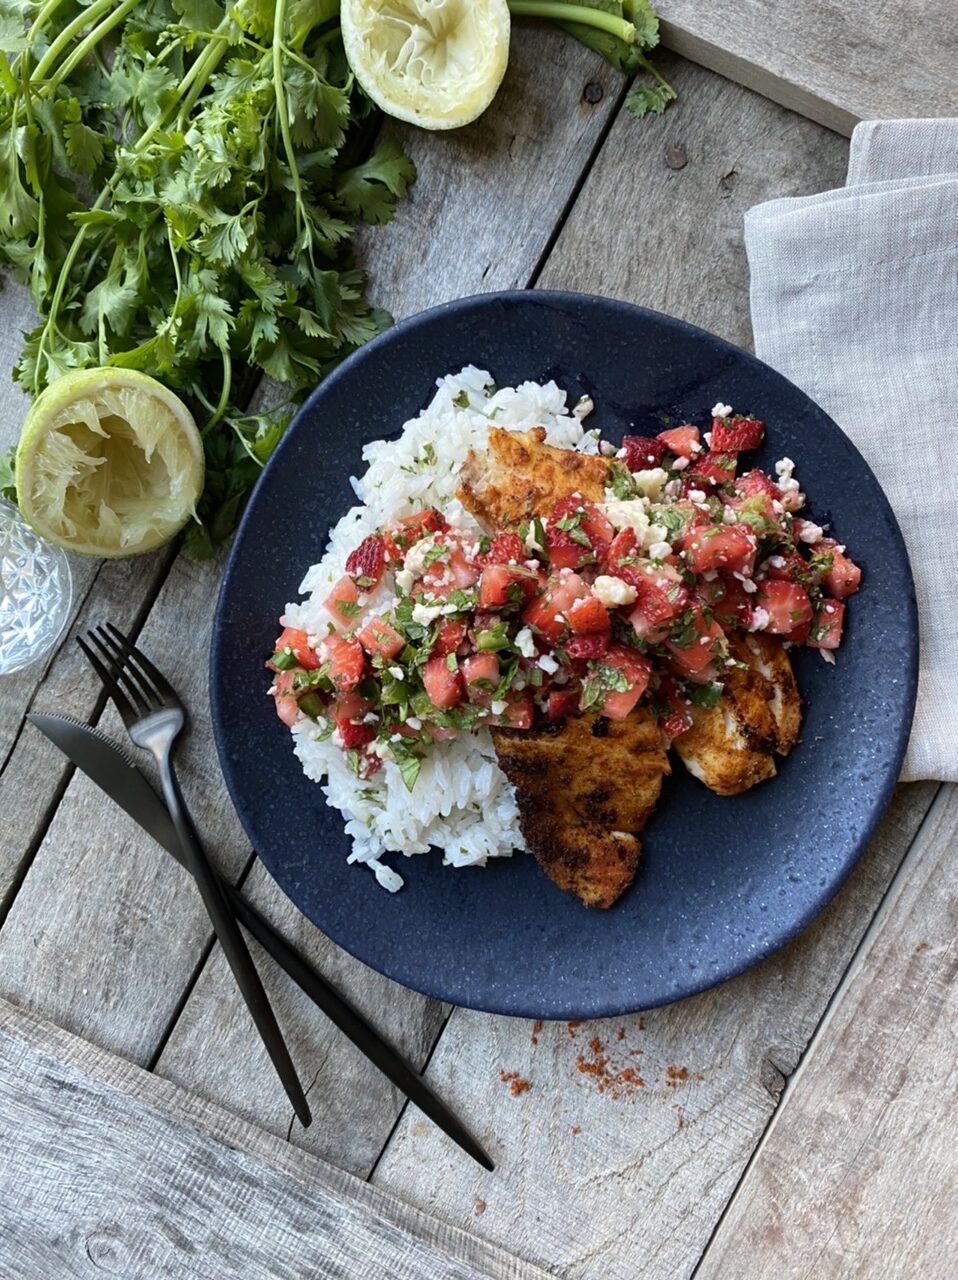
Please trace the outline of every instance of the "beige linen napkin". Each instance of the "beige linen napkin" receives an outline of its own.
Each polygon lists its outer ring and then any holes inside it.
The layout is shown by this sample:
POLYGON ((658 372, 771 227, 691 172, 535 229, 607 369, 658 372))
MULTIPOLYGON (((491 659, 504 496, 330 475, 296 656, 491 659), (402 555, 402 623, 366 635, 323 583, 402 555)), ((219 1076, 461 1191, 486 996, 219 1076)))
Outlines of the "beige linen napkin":
POLYGON ((810 197, 777 200, 752 208, 746 216, 745 241, 751 272, 751 308, 757 355, 791 379, 828 412, 855 443, 878 477, 898 517, 910 555, 918 599, 921 639, 918 700, 902 778, 958 780, 958 453, 955 443, 958 420, 958 119, 863 122, 853 132, 846 188, 810 197))

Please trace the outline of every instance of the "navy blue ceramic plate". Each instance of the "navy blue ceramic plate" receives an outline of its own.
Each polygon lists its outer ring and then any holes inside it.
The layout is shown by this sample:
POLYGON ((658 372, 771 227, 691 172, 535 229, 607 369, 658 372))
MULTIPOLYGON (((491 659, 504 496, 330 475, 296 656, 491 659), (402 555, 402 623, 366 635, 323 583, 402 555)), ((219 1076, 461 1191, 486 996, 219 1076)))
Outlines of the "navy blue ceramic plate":
POLYGON ((361 960, 406 986, 454 1004, 523 1017, 592 1018, 646 1008, 697 992, 742 971, 793 938, 829 901, 859 857, 888 800, 903 758, 916 690, 917 622, 911 574, 899 528, 874 475, 837 426, 798 389, 741 350, 682 322, 618 302, 578 295, 525 292, 483 296, 442 306, 400 324, 347 360, 305 403, 258 484, 235 541, 219 599, 212 646, 211 699, 216 738, 227 787, 255 849, 286 894, 324 933, 361 960), (635 884, 612 910, 593 913, 553 886, 526 855, 471 870, 444 869, 439 856, 398 857, 407 887, 391 896, 366 871, 346 863, 348 847, 339 813, 326 807, 319 787, 304 778, 266 692, 265 658, 276 636, 276 617, 297 592, 305 567, 321 558, 328 528, 353 501, 348 476, 360 473, 363 443, 393 434, 431 399, 436 378, 469 363, 489 369, 498 385, 553 378, 575 399, 588 391, 598 407, 590 421, 609 438, 661 429, 664 416, 703 423, 718 399, 763 418, 769 437, 756 463, 769 469, 785 453, 794 459, 815 520, 830 523, 864 571, 862 588, 849 605, 844 641, 834 668, 806 649, 794 661, 806 708, 801 740, 776 778, 737 799, 718 798, 677 766, 642 837, 645 855, 635 884))

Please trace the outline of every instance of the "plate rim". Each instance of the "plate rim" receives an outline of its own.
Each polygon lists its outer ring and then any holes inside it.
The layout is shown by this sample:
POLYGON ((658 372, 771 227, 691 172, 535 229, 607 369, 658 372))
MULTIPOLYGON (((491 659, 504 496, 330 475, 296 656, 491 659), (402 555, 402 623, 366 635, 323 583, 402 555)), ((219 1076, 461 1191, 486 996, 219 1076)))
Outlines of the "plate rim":
POLYGON ((218 589, 209 647, 208 694, 217 757, 228 795, 257 858, 282 892, 318 931, 366 967, 425 997, 495 1015, 558 1021, 581 1018, 585 1020, 621 1016, 674 1003, 724 984, 753 968, 795 940, 834 900, 860 861, 888 807, 899 778, 910 735, 917 696, 919 664, 919 616, 911 562, 898 518, 877 476, 852 440, 821 406, 791 380, 747 350, 701 327, 663 312, 609 296, 566 290, 515 289, 468 295, 441 303, 398 321, 345 358, 311 392, 297 410, 249 496, 231 544, 218 589), (883 496, 907 574, 907 598, 903 601, 902 626, 908 645, 908 661, 902 677, 907 686, 904 712, 896 729, 896 741, 888 771, 847 862, 814 902, 762 945, 716 976, 708 975, 688 983, 682 993, 635 1006, 631 1001, 568 1008, 544 1014, 516 999, 505 1002, 468 1000, 426 980, 409 981, 363 957, 345 939, 328 933, 307 914, 288 890, 283 878, 259 852, 244 813, 245 804, 238 791, 226 747, 218 692, 223 655, 215 642, 222 625, 231 579, 254 510, 256 495, 293 440, 299 424, 330 389, 398 337, 450 314, 504 304, 549 305, 562 309, 584 304, 625 310, 717 345, 739 360, 744 359, 772 381, 800 394, 850 447, 883 496))

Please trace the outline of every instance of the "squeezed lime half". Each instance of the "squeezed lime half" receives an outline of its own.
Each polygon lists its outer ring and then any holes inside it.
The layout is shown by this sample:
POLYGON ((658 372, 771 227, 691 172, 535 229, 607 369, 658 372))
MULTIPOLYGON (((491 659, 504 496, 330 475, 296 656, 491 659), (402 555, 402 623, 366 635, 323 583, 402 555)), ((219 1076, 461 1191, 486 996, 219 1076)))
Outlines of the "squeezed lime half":
POLYGON ((342 0, 341 23, 345 51, 354 74, 368 96, 388 114, 430 130, 449 129, 470 123, 489 106, 502 80, 508 61, 511 19, 506 0, 342 0))
POLYGON ((66 373, 49 386, 35 401, 26 416, 16 456, 17 499, 24 519, 45 540, 74 553, 100 557, 126 557, 152 551, 170 540, 194 513, 204 482, 203 441, 184 402, 157 381, 134 370, 99 368, 66 373))

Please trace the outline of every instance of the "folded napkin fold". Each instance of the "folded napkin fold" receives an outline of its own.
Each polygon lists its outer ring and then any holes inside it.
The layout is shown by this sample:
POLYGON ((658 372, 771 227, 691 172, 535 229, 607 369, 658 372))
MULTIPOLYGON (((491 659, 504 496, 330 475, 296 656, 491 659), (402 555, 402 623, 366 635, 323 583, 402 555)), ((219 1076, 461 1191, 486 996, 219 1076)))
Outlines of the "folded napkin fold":
POLYGON ((751 274, 751 308, 757 355, 800 386, 837 421, 872 467, 897 514, 910 556, 918 600, 921 650, 917 705, 902 780, 931 778, 958 781, 958 579, 955 537, 958 479, 954 426, 958 421, 958 119, 863 122, 853 132, 846 188, 809 197, 780 199, 752 208, 746 216, 745 239, 751 274))

